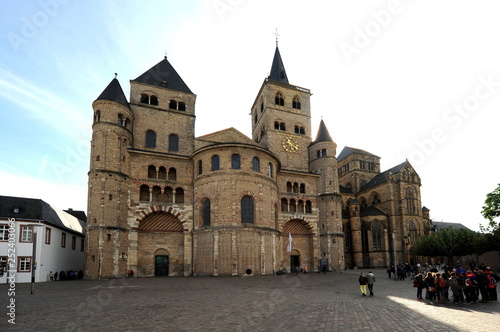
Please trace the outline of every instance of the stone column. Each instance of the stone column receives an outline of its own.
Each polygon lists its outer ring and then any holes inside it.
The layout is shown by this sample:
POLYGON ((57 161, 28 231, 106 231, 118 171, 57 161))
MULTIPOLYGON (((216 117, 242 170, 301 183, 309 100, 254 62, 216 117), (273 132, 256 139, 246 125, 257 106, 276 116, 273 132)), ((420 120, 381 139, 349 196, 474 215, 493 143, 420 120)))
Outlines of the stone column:
POLYGON ((352 244, 353 262, 355 267, 362 267, 363 265, 362 241, 361 230, 360 205, 360 203, 356 200, 352 200, 349 206, 350 216, 351 232, 352 244))

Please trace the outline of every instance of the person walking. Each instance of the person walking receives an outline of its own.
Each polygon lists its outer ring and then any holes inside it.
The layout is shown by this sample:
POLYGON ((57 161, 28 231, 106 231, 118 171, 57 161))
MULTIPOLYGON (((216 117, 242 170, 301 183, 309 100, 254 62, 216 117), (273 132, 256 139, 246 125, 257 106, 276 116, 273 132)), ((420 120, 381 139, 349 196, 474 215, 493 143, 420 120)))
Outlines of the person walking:
POLYGON ((363 273, 361 273, 359 278, 359 282, 361 293, 362 291, 362 296, 366 296, 367 288, 367 284, 368 280, 365 274, 363 273))
POLYGON ((373 290, 373 286, 376 279, 374 274, 373 274, 371 270, 370 270, 368 274, 366 276, 367 280, 367 284, 369 292, 370 292, 370 296, 372 296, 374 295, 373 290))

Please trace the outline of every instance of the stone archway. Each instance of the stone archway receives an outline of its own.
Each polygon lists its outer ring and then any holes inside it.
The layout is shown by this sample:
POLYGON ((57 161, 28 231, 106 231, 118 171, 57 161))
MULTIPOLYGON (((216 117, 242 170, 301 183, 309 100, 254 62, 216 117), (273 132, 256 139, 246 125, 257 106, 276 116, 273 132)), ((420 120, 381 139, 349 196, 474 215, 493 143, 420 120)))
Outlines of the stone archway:
POLYGON ((310 271, 315 269, 314 254, 314 243, 313 236, 314 234, 312 226, 306 221, 301 219, 291 219, 283 227, 282 235, 283 237, 283 248, 282 246, 284 261, 285 265, 289 271, 294 272, 293 269, 298 265, 299 269, 303 269, 306 265, 310 271), (292 240, 291 248, 288 247, 290 236, 292 240))
POLYGON ((178 216, 166 211, 153 211, 142 218, 139 222, 137 230, 137 265, 138 275, 147 276, 157 276, 180 275, 184 275, 184 248, 185 244, 184 227, 178 216))

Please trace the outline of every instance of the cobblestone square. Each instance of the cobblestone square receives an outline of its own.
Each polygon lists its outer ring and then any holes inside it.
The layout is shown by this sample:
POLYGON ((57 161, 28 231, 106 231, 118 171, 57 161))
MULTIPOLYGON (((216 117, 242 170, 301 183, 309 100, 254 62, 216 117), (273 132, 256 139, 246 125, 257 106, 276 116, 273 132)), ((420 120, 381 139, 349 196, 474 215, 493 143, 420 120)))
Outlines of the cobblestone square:
POLYGON ((181 277, 62 281, 35 284, 35 295, 30 295, 30 284, 17 284, 15 291, 15 325, 8 324, 8 285, 0 284, 0 301, 3 312, 0 327, 0 331, 427 331, 496 331, 500 323, 500 304, 496 302, 462 305, 446 304, 432 305, 416 301, 416 292, 409 279, 402 281, 388 279, 384 269, 373 270, 377 278, 374 288, 374 296, 362 297, 357 280, 361 270, 307 274, 258 277, 181 277))

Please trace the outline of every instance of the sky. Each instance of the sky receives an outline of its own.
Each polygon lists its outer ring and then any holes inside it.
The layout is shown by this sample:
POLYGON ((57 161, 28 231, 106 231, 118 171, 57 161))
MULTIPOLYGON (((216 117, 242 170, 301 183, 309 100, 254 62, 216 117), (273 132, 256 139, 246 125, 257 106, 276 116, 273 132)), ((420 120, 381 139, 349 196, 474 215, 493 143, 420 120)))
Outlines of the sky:
POLYGON ((130 82, 166 57, 197 97, 195 135, 199 136, 232 127, 251 137, 250 109, 263 81, 269 74, 278 34, 279 49, 291 84, 311 89, 311 99, 313 139, 322 118, 337 146, 337 156, 345 146, 362 149, 381 157, 382 172, 408 160, 420 176, 422 202, 430 211, 432 220, 460 223, 474 230, 488 223, 480 214, 487 194, 500 184, 498 137, 500 118, 500 43, 498 38, 500 5, 499 1, 349 0, 274 1, 266 0, 130 1, 4 0, 0 23, 0 195, 39 198, 62 209, 86 210, 92 116, 92 103, 116 75, 128 99, 130 82))

